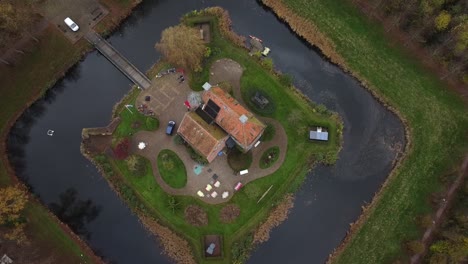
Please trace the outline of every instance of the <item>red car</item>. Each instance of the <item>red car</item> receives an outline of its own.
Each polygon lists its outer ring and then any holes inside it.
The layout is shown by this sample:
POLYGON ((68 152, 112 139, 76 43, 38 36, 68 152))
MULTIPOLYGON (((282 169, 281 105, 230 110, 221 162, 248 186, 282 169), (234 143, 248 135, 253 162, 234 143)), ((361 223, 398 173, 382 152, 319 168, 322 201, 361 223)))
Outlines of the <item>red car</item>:
POLYGON ((241 182, 239 182, 235 185, 234 189, 235 191, 239 191, 241 189, 243 185, 241 182))

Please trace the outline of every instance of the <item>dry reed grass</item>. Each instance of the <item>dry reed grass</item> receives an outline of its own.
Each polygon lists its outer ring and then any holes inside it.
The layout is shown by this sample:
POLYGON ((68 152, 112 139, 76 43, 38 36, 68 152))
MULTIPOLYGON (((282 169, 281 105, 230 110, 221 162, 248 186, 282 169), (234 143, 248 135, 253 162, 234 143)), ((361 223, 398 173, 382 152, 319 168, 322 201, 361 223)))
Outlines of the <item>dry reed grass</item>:
POLYGON ((290 210, 294 205, 294 198, 291 194, 287 194, 284 198, 282 202, 277 205, 274 209, 272 209, 266 221, 261 224, 255 231, 253 237, 253 243, 256 244, 266 242, 270 237, 270 233, 272 229, 278 226, 287 219, 290 210))
POLYGON ((303 38, 309 43, 318 47, 324 55, 330 59, 333 62, 345 68, 346 70, 346 64, 343 58, 336 52, 336 48, 333 42, 327 37, 312 23, 306 19, 298 15, 284 5, 282 1, 274 0, 261 0, 264 4, 272 9, 279 18, 287 23, 294 32, 303 38))
POLYGON ((191 248, 188 242, 172 231, 168 228, 163 226, 153 219, 142 214, 138 214, 143 224, 151 233, 155 234, 159 237, 159 241, 163 247, 164 253, 174 260, 179 264, 194 264, 196 263, 193 257, 191 248))

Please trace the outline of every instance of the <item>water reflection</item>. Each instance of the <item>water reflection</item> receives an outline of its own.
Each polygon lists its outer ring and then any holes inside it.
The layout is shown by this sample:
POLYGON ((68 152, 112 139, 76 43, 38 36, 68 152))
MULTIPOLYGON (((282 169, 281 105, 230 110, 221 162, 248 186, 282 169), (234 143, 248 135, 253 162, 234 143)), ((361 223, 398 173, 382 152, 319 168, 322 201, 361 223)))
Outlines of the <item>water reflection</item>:
POLYGON ((63 192, 59 196, 59 203, 50 203, 49 207, 54 214, 63 222, 67 224, 76 234, 86 237, 86 239, 90 239, 91 233, 86 229, 86 225, 95 219, 99 214, 103 207, 94 205, 90 199, 85 200, 81 200, 77 199, 77 190, 73 188, 70 188, 63 192))

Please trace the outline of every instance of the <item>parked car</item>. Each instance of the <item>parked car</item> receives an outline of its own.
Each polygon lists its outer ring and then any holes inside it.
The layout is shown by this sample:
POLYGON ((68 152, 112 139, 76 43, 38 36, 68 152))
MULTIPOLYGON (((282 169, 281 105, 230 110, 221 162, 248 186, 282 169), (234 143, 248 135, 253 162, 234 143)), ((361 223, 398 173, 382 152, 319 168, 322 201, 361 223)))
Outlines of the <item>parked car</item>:
POLYGON ((75 32, 79 30, 79 26, 70 18, 68 17, 64 19, 65 24, 73 31, 75 32))
POLYGON ((244 185, 240 182, 239 182, 235 185, 234 189, 235 191, 239 191, 243 186, 244 185))
POLYGON ((173 120, 169 121, 166 129, 166 134, 168 135, 172 135, 174 129, 176 124, 175 121, 171 121, 173 120))
POLYGON ((263 56, 267 56, 269 54, 270 50, 270 48, 266 47, 265 48, 262 53, 263 56))

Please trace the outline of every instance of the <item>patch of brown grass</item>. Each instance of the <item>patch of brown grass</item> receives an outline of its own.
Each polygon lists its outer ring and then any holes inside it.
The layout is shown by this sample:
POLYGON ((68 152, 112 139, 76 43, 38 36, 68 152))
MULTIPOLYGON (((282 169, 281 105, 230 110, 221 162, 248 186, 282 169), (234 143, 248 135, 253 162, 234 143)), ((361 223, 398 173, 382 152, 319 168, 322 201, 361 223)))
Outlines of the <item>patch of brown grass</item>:
POLYGON ((208 224, 208 217, 206 211, 202 208, 198 206, 194 205, 190 205, 184 210, 185 219, 188 223, 194 226, 204 226, 208 224))
POLYGON ((234 204, 229 204, 221 209, 220 214, 220 221, 223 223, 230 223, 234 221, 240 214, 240 208, 238 205, 234 204))
POLYGON ((290 194, 288 194, 281 203, 276 206, 271 212, 266 221, 261 224, 254 233, 253 240, 253 244, 259 243, 267 242, 270 236, 270 231, 274 228, 278 226, 287 219, 290 210, 293 206, 294 197, 290 194))
POLYGON ((327 37, 312 23, 306 19, 298 15, 293 11, 286 6, 282 1, 274 0, 261 0, 264 4, 274 10, 275 14, 282 20, 286 22, 294 32, 305 39, 308 43, 312 43, 316 46, 320 48, 321 52, 332 61, 337 64, 346 69, 346 64, 343 58, 336 52, 336 48, 333 42, 327 37))

